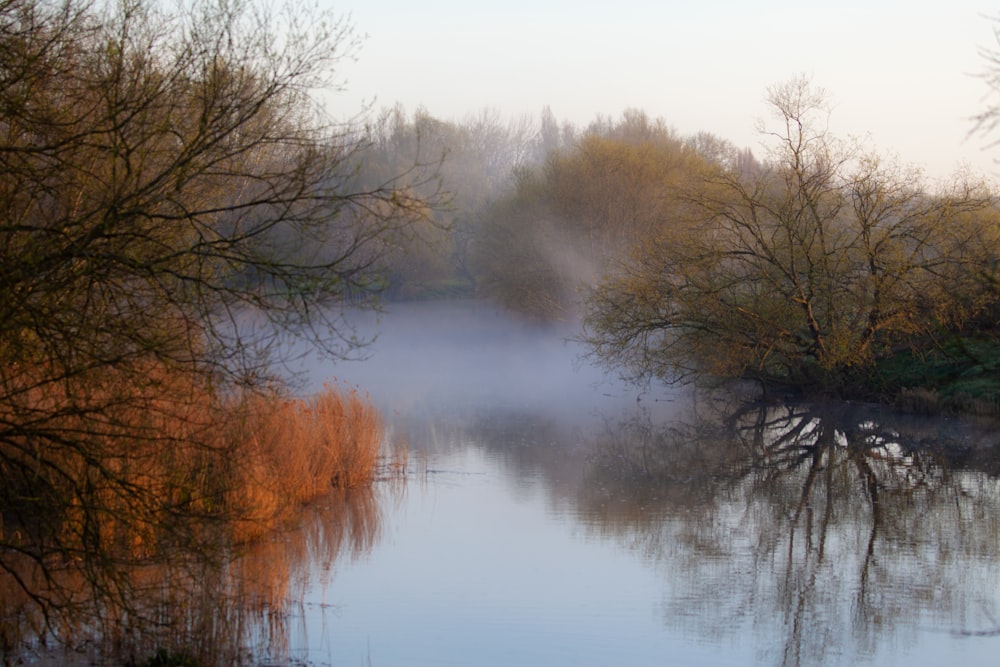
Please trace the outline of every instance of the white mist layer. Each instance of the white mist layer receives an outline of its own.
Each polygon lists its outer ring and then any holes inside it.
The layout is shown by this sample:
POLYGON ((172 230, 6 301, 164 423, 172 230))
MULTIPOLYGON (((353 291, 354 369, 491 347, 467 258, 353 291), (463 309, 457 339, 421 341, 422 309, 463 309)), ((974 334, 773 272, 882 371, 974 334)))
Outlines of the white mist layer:
POLYGON ((634 407, 637 402, 672 402, 678 392, 669 388, 642 388, 623 383, 579 358, 583 348, 568 339, 576 332, 572 327, 556 328, 542 327, 517 320, 493 306, 473 301, 390 303, 379 317, 371 313, 359 313, 352 319, 361 336, 377 335, 376 341, 367 348, 365 360, 331 363, 311 361, 305 370, 310 388, 325 382, 343 382, 367 392, 378 405, 397 411, 482 406, 579 414, 614 410, 616 405, 634 407))

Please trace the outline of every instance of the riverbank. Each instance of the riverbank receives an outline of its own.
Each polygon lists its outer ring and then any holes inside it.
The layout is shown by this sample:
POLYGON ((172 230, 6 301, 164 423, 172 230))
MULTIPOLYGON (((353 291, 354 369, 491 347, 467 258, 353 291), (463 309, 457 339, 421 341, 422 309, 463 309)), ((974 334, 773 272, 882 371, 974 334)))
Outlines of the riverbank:
POLYGON ((990 337, 956 337, 939 345, 917 350, 906 350, 880 361, 876 367, 874 388, 895 407, 909 412, 934 415, 957 414, 987 416, 1000 416, 1000 341, 990 337))
MULTIPOLYGON (((0 665, 19 661, 28 647, 57 645, 100 647, 102 661, 126 655, 145 659, 156 645, 202 646, 207 636, 188 601, 210 594, 209 578, 218 578, 214 605, 255 608, 260 602, 247 601, 231 563, 254 544, 265 541, 298 518, 306 505, 332 492, 369 487, 379 471, 385 431, 381 413, 357 389, 327 385, 306 399, 271 391, 221 396, 208 384, 152 369, 144 386, 109 379, 89 387, 88 400, 102 411, 78 409, 52 421, 46 449, 29 439, 0 443, 0 481, 7 491, 0 522, 0 665)), ((285 599, 286 581, 272 594, 251 596, 258 600, 285 599)), ((71 397, 26 395, 26 399, 70 402, 71 397)))

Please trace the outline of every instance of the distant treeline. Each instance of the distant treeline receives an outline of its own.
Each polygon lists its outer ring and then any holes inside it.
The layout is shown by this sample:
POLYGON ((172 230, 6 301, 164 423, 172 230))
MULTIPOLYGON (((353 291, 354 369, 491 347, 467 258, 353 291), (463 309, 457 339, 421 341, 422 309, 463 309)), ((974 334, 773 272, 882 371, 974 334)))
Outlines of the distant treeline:
POLYGON ((768 148, 761 157, 707 132, 682 137, 665 121, 631 109, 618 118, 598 118, 584 129, 558 122, 548 108, 536 119, 505 121, 488 111, 457 121, 441 121, 420 110, 408 117, 401 108, 389 110, 372 129, 373 149, 363 168, 381 170, 416 160, 434 168, 450 205, 432 210, 421 227, 387 256, 385 286, 394 298, 472 295, 488 298, 533 319, 582 321, 582 337, 596 358, 632 378, 674 381, 712 377, 751 377, 772 387, 901 401, 911 408, 990 410, 1000 396, 994 370, 1000 366, 996 342, 1000 249, 1000 226, 993 182, 962 172, 946 183, 928 183, 917 167, 901 165, 855 141, 832 136, 827 129, 828 97, 807 79, 797 78, 768 90, 774 123, 761 126, 768 148))

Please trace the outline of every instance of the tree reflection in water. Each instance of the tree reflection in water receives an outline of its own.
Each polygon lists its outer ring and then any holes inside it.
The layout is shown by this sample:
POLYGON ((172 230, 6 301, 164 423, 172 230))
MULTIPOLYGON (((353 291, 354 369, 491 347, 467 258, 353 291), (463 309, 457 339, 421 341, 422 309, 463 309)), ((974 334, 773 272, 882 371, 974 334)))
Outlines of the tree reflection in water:
MULTIPOLYGON (((205 665, 245 664, 262 660, 286 663, 289 651, 288 623, 307 590, 331 575, 337 558, 359 558, 369 553, 380 537, 382 507, 373 489, 360 488, 334 494, 303 510, 300 524, 248 547, 228 547, 215 553, 174 554, 166 562, 122 572, 133 598, 116 605, 110 599, 93 599, 60 616, 58 626, 39 613, 38 608, 10 578, 36 576, 30 569, 0 575, 0 662, 13 665, 38 656, 42 665, 144 664, 157 649, 179 661, 182 655, 205 665)), ((58 586, 71 588, 75 576, 83 582, 84 573, 74 572, 72 564, 65 564, 58 586)))
POLYGON ((997 631, 997 568, 1000 531, 1000 487, 995 443, 989 427, 979 430, 956 421, 906 418, 851 404, 743 406, 719 399, 700 406, 689 423, 656 426, 644 416, 607 430, 580 498, 593 529, 623 540, 675 573, 671 578, 663 609, 667 622, 702 634, 713 641, 750 632, 757 637, 783 637, 780 647, 764 641, 759 658, 787 665, 818 664, 836 656, 873 657, 882 642, 908 642, 928 626, 952 633, 982 634, 997 631))

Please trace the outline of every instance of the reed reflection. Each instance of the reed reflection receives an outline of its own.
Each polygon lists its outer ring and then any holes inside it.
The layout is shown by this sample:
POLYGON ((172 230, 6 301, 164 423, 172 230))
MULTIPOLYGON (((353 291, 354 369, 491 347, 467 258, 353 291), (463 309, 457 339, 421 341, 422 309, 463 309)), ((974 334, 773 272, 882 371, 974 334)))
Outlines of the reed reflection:
MULTIPOLYGON (((49 608, 28 597, 13 578, 41 576, 26 559, 21 569, 0 574, 0 638, 4 665, 37 655, 50 664, 100 664, 112 656, 121 664, 145 664, 159 655, 163 664, 243 664, 262 661, 288 662, 290 619, 308 589, 334 572, 338 559, 364 557, 377 543, 381 534, 383 493, 394 493, 391 482, 375 489, 364 487, 336 492, 305 508, 297 525, 246 547, 216 552, 208 559, 205 553, 174 556, 168 563, 130 568, 119 575, 127 578, 132 597, 116 605, 111 599, 79 599, 72 610, 65 608, 56 626, 38 610, 49 608)), ((59 572, 57 591, 86 590, 85 575, 68 563, 59 572)))
POLYGON ((643 415, 605 431, 587 481, 581 488, 580 502, 593 530, 626 542, 664 567, 670 581, 662 609, 667 623, 698 632, 714 641, 753 632, 765 661, 788 665, 819 664, 835 656, 872 657, 884 643, 911 640, 919 628, 934 627, 950 633, 996 632, 1000 496, 991 430, 958 432, 960 423, 903 418, 852 405, 750 405, 716 400, 700 406, 687 422, 657 427, 643 415))

